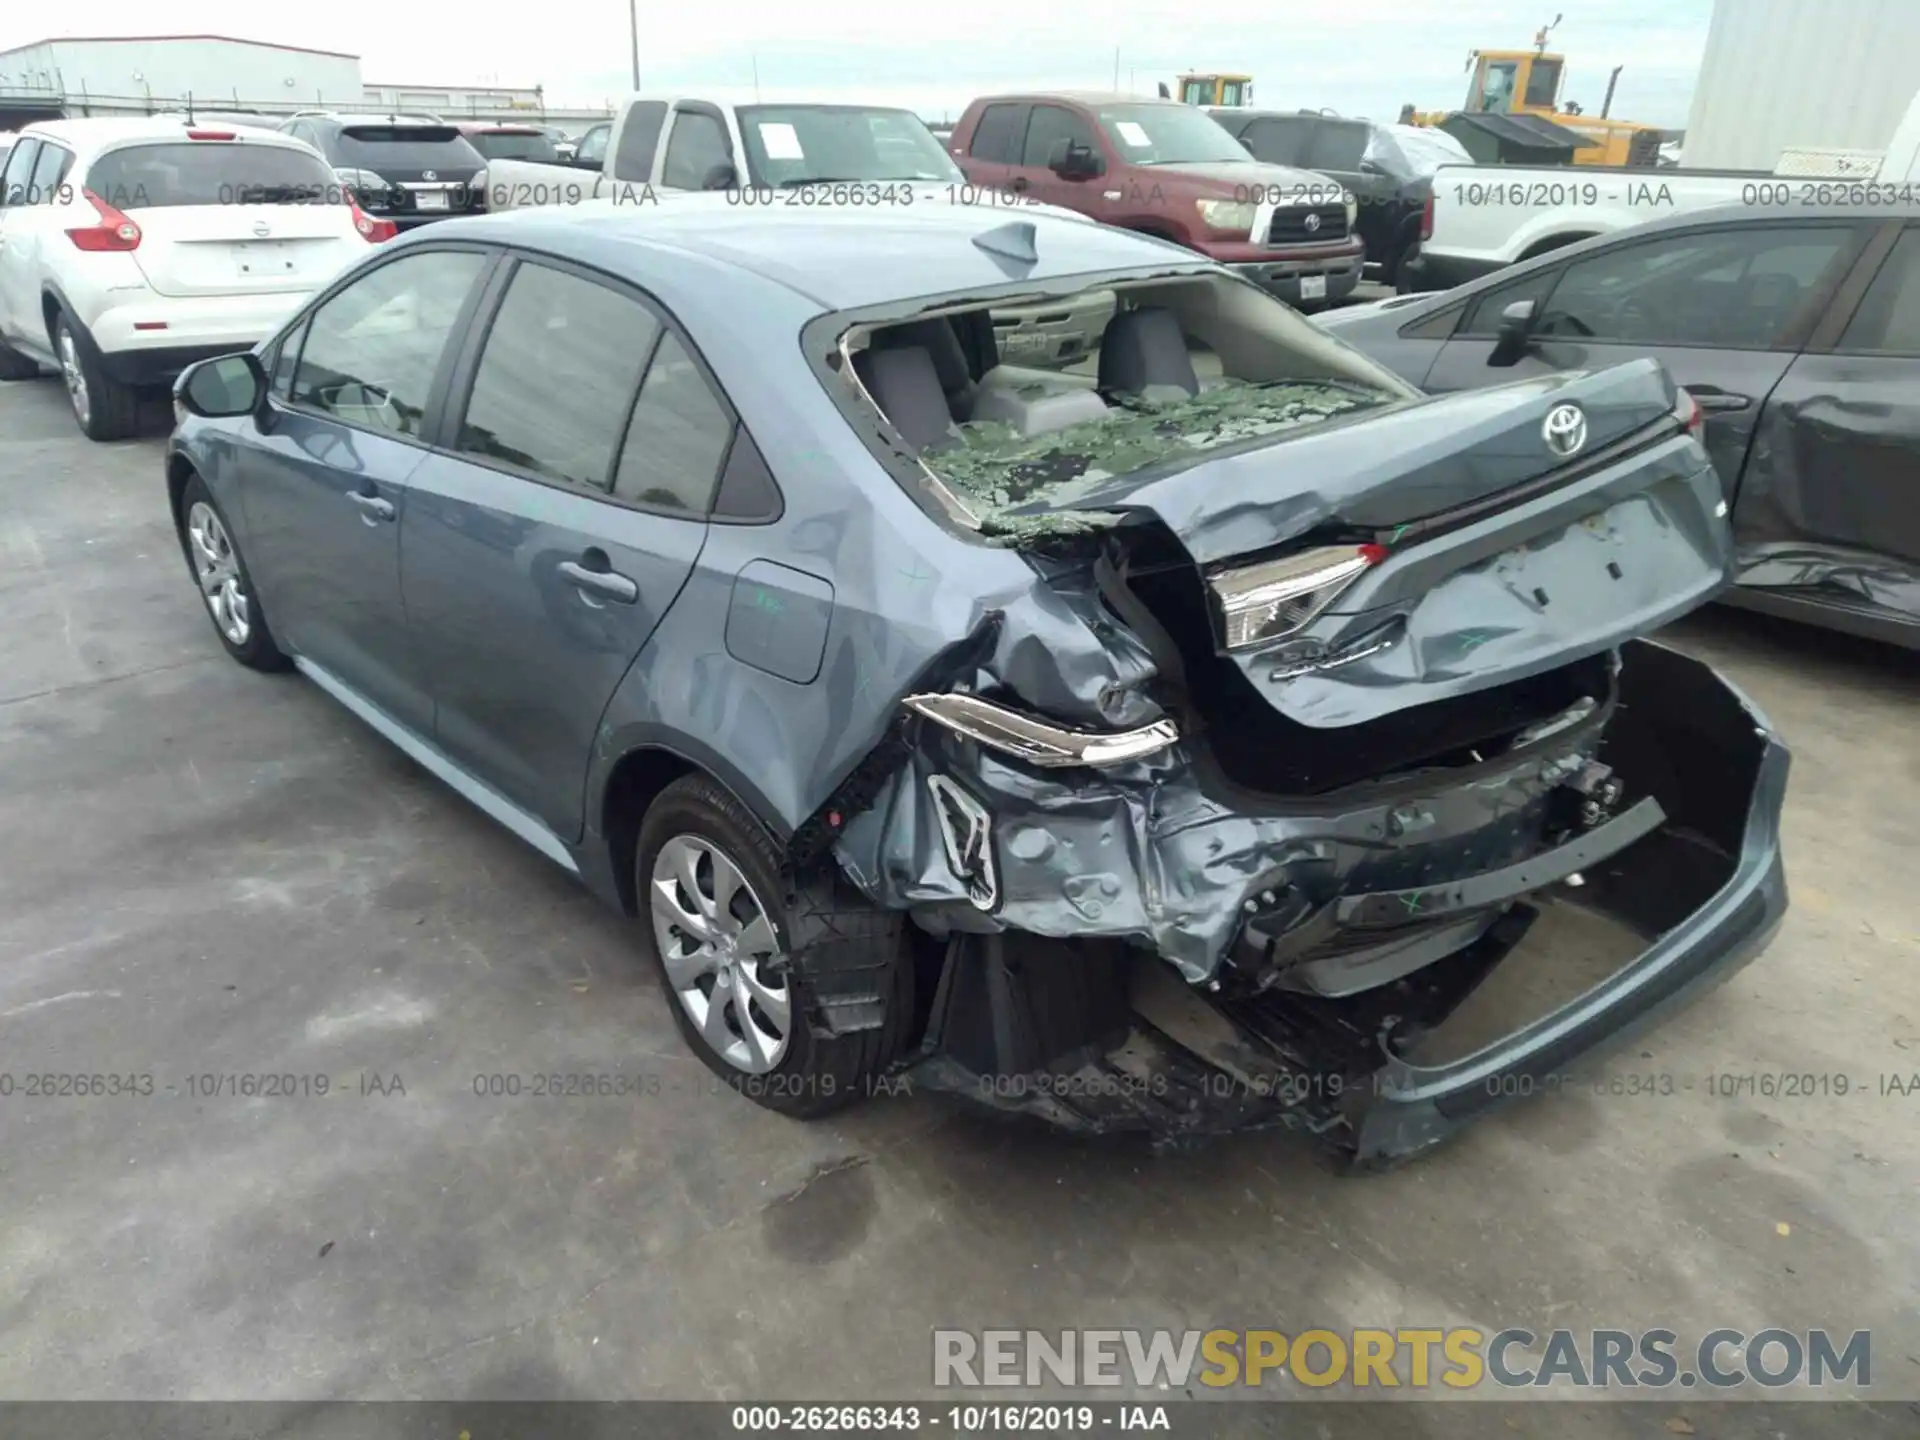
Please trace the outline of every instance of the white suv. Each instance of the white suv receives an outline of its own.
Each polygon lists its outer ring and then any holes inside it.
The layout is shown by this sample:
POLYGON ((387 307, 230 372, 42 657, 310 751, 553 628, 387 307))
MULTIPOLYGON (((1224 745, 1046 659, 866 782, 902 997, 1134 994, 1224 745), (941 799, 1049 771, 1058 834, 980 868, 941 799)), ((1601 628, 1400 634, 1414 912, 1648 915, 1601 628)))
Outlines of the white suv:
POLYGON ((29 379, 47 365, 62 373, 81 429, 93 440, 119 439, 134 432, 139 387, 165 385, 196 359, 248 348, 271 333, 346 263, 394 233, 392 225, 365 217, 315 150, 290 136, 157 118, 59 121, 33 124, 18 134, 0 173, 0 379, 29 379))

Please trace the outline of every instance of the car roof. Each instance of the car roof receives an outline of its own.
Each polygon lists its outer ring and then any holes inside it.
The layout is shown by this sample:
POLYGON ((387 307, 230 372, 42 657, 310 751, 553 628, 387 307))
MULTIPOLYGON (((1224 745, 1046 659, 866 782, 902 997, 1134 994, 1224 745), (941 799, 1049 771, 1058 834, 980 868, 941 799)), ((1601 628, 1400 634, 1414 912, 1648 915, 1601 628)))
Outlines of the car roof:
POLYGON ((1182 102, 1113 91, 1064 89, 1013 92, 980 97, 979 104, 1036 102, 1050 100, 1065 101, 1091 106, 1124 104, 1129 105, 1188 108, 1182 102))
MULTIPOLYGON (((59 140, 75 148, 96 148, 133 140, 184 139, 188 130, 230 123, 225 121, 187 120, 183 115, 176 117, 103 117, 36 122, 22 130, 16 139, 37 135, 59 140)), ((272 130, 234 124, 235 141, 254 144, 267 143, 305 148, 301 142, 272 130)))
POLYGON ((636 252, 645 252, 647 274, 708 274, 712 262, 777 283, 831 310, 855 309, 1028 280, 1042 282, 1068 276, 1133 269, 1205 268, 1207 260, 1147 236, 1042 212, 928 203, 787 210, 738 205, 731 196, 716 192, 669 195, 650 202, 526 208, 483 217, 455 218, 424 228, 439 237, 495 240, 550 253, 620 275, 628 272, 636 252), (1029 266, 989 253, 971 242, 989 232, 1030 225, 1037 262, 1029 266))
MULTIPOLYGON (((1395 323, 1400 326, 1437 314, 1452 302, 1473 299, 1524 272, 1528 273, 1627 241, 1638 241, 1671 232, 1713 225, 1815 224, 1822 220, 1893 220, 1910 222, 1920 218, 1920 199, 1879 204, 1855 203, 1799 206, 1725 205, 1681 212, 1623 229, 1609 231, 1497 269, 1458 286, 1423 297, 1425 304, 1397 307, 1381 313, 1399 316, 1395 323)), ((1863 188, 1868 182, 1833 181, 1835 189, 1863 188)), ((1648 168, 1646 184, 1658 185, 1664 172, 1648 168)), ((1755 184, 1770 184, 1769 180, 1757 179, 1755 184)), ((1782 185, 1809 182, 1781 181, 1782 185)))

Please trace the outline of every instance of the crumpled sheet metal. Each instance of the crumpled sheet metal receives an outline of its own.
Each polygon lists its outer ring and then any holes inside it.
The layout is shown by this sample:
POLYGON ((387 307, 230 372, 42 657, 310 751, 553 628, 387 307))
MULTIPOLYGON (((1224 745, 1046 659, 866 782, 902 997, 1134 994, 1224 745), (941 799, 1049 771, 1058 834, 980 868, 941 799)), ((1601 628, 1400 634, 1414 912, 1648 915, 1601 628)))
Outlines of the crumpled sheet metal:
POLYGON ((1768 589, 1833 589, 1846 592, 1848 596, 1920 621, 1920 566, 1905 564, 1895 557, 1803 542, 1789 541, 1743 549, 1737 558, 1736 586, 1768 589))
POLYGON ((1591 725, 1552 739, 1508 764, 1463 784, 1457 772, 1435 773, 1431 791, 1410 790, 1336 814, 1238 809, 1204 791, 1186 744, 1130 766, 1043 774, 1019 769, 930 723, 922 723, 911 756, 868 810, 849 821, 835 851, 848 878, 879 906, 898 909, 969 907, 966 884, 950 869, 927 782, 931 775, 949 776, 991 811, 1000 896, 992 918, 1002 928, 1048 937, 1124 939, 1155 951, 1194 984, 1215 976, 1245 917, 1244 903, 1264 891, 1293 883, 1318 905, 1337 895, 1447 881, 1513 862, 1537 845, 1548 793, 1594 752, 1598 735, 1591 725))

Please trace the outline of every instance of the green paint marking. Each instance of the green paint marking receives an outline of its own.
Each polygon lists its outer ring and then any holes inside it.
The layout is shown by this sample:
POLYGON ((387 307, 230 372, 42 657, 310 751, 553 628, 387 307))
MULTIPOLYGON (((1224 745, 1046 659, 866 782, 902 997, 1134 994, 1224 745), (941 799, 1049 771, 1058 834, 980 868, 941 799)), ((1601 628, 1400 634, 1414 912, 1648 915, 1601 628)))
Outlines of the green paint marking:
POLYGON ((1497 637, 1493 632, 1467 631, 1460 637, 1468 652, 1497 637))
POLYGON ((920 582, 933 578, 933 573, 929 571, 921 571, 919 557, 916 556, 908 567, 898 569, 900 574, 911 581, 920 582))
POLYGON ((1386 543, 1390 546, 1397 542, 1400 537, 1410 528, 1410 524, 1402 524, 1395 529, 1386 543))
POLYGON ((1401 897, 1407 913, 1412 914, 1417 912, 1424 898, 1423 892, 1415 892, 1401 897))

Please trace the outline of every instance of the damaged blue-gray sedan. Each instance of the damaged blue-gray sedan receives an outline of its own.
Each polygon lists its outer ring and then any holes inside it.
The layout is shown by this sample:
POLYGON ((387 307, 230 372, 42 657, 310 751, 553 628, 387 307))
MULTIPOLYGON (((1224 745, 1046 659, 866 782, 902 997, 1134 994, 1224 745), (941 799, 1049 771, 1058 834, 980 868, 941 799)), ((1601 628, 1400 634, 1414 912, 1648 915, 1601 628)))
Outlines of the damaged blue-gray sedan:
POLYGON ((1406 1158, 1736 969, 1765 944, 1786 908, 1777 833, 1789 758, 1762 715, 1706 665, 1643 638, 1729 582, 1730 529, 1692 404, 1651 360, 1431 400, 1231 273, 1159 240, 1071 221, 946 207, 764 210, 693 196, 669 205, 456 219, 380 247, 253 353, 206 362, 181 377, 166 482, 184 553, 221 645, 247 666, 297 669, 633 919, 687 1041, 718 1074, 777 1111, 818 1115, 896 1075, 1084 1132, 1142 1131, 1158 1143, 1268 1125, 1306 1129, 1363 1166, 1406 1158), (1571 906, 1631 941, 1616 967, 1498 1037, 1441 1060, 1425 1042, 1504 966, 1552 974, 1562 957, 1526 933, 1542 908, 1571 906), (1004 363, 998 333, 1047 334, 1049 314, 1095 315, 1100 344, 1067 337, 1004 363))

